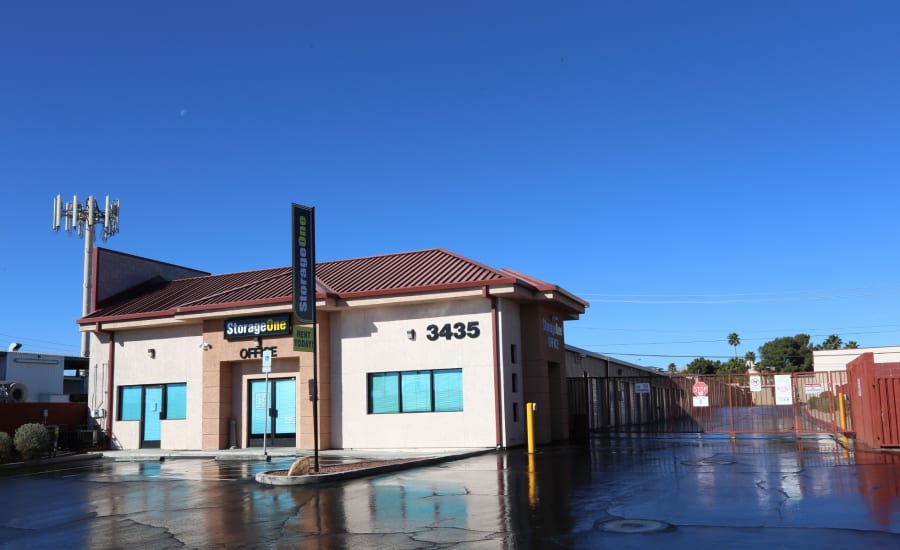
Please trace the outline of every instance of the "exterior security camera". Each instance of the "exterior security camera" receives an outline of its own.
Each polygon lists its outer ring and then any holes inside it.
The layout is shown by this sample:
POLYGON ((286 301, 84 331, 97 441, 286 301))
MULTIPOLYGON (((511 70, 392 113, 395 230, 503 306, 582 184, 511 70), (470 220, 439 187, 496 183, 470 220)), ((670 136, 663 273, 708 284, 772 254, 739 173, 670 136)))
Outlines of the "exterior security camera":
POLYGON ((204 342, 199 345, 199 347, 204 351, 209 349, 212 347, 209 343, 205 342, 204 342))
POLYGON ((17 342, 13 342, 9 344, 8 351, 13 352, 19 351, 21 349, 22 345, 22 344, 17 342))

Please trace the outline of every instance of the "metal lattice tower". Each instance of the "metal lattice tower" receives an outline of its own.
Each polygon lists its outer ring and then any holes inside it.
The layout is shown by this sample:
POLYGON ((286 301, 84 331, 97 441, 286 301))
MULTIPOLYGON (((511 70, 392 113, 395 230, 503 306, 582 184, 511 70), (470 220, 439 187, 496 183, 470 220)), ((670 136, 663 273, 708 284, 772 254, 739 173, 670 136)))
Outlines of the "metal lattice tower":
MULTIPOLYGON (((91 264, 93 248, 95 225, 101 223, 103 241, 119 232, 119 218, 120 204, 118 199, 111 202, 107 194, 105 201, 105 208, 101 210, 93 196, 89 196, 83 204, 79 204, 77 195, 73 197, 72 202, 63 203, 61 195, 57 195, 53 201, 53 220, 52 229, 57 232, 63 223, 68 234, 75 231, 79 238, 83 237, 85 241, 84 260, 83 297, 82 317, 90 314, 91 284, 91 264)), ((84 358, 89 356, 89 333, 82 333, 81 354, 84 358)))

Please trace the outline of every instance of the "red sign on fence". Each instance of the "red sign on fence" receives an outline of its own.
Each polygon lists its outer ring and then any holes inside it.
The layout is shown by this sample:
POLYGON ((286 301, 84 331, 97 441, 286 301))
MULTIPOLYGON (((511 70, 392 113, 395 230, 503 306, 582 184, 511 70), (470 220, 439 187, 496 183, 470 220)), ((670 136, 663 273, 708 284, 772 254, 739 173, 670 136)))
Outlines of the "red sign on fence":
POLYGON ((693 384, 692 391, 693 395, 699 397, 708 396, 708 385, 702 381, 698 381, 693 384))

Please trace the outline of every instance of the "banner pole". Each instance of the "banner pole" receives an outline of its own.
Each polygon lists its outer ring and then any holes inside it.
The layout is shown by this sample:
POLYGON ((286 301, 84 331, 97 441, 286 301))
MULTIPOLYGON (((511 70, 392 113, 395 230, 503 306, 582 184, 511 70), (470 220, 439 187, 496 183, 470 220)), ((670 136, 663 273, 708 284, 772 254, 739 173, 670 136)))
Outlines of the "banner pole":
POLYGON ((315 273, 315 209, 294 203, 292 207, 292 246, 293 312, 297 321, 304 329, 294 329, 294 352, 312 352, 312 378, 310 382, 310 399, 312 403, 312 414, 314 449, 314 472, 319 472, 318 366, 318 336, 316 316, 316 297, 317 287, 315 273), (311 337, 307 338, 308 334, 305 329, 306 325, 311 325, 311 337))

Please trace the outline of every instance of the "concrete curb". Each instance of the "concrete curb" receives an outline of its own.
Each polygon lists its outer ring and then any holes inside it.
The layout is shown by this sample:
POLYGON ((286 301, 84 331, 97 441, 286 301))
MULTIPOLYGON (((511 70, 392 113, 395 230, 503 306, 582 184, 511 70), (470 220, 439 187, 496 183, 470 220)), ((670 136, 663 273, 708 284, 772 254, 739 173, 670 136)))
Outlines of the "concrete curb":
POLYGON ((425 466, 468 458, 494 452, 493 448, 474 451, 415 459, 405 462, 365 468, 347 470, 339 472, 323 474, 311 474, 300 476, 277 475, 269 471, 257 473, 255 479, 258 483, 275 486, 307 485, 341 481, 425 466))
POLYGON ((164 461, 168 459, 194 459, 224 461, 270 461, 274 459, 282 459, 291 458, 301 455, 289 454, 275 454, 263 455, 259 453, 232 453, 224 454, 214 451, 158 451, 150 453, 108 452, 103 454, 104 458, 119 462, 143 462, 164 461))

